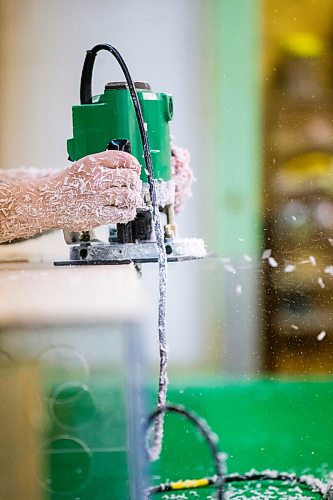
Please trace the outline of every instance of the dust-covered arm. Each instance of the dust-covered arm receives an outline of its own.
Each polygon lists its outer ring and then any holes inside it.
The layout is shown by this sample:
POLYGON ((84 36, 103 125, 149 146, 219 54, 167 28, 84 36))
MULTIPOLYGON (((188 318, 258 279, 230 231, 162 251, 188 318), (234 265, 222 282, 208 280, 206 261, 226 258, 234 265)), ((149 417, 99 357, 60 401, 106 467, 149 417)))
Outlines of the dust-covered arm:
POLYGON ((60 172, 38 179, 21 180, 0 182, 0 242, 6 242, 20 238, 26 238, 51 229, 65 229, 75 231, 89 230, 102 224, 115 223, 125 223, 134 218, 136 214, 136 208, 142 204, 140 173, 141 168, 136 159, 127 153, 115 151, 107 151, 86 157, 60 172))
POLYGON ((6 169, 2 168, 0 170, 0 182, 16 181, 23 180, 33 180, 49 176, 54 174, 60 171, 60 169, 44 168, 43 169, 34 167, 22 167, 18 168, 10 168, 6 169))

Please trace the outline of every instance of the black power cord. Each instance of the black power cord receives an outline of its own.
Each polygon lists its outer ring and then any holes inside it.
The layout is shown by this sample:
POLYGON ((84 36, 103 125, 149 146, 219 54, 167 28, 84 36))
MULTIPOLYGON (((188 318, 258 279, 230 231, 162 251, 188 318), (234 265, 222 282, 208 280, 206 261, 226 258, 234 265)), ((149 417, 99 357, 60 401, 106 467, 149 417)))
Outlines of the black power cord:
MULTIPOLYGON (((110 44, 99 44, 86 52, 81 78, 80 95, 81 104, 90 104, 92 101, 92 75, 95 59, 98 52, 102 50, 108 51, 115 57, 123 72, 127 83, 135 111, 141 138, 146 169, 147 178, 148 178, 152 217, 155 234, 158 253, 159 279, 158 333, 159 337, 159 345, 160 365, 158 395, 157 406, 158 410, 165 407, 168 381, 167 372, 168 354, 167 350, 165 326, 166 310, 167 270, 167 257, 164 242, 163 231, 161 225, 151 156, 148 136, 139 100, 135 86, 127 66, 124 60, 118 50, 110 44)), ((150 452, 150 458, 154 460, 158 459, 162 445, 164 412, 161 410, 158 415, 155 425, 155 433, 154 442, 150 452)))

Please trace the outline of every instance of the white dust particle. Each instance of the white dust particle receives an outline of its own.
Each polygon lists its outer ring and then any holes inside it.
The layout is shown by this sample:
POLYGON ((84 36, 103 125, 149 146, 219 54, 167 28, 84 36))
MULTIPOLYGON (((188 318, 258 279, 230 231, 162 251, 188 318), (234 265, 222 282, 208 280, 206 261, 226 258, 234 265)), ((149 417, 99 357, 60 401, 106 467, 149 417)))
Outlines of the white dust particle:
POLYGON ((325 284, 322 278, 320 276, 318 279, 318 284, 319 284, 321 288, 325 288, 325 284))
POLYGON ((230 264, 225 264, 224 267, 225 270, 233 274, 236 274, 236 269, 230 264))
POLYGON ((309 260, 312 265, 312 266, 316 266, 316 260, 314 256, 310 255, 309 258, 309 260))
POLYGON ((317 339, 318 341, 322 341, 325 337, 326 335, 326 331, 322 330, 324 331, 322 331, 317 335, 317 339))
POLYGON ((333 238, 328 238, 328 240, 331 246, 333 246, 333 238))
POLYGON ((241 242, 244 242, 246 240, 243 238, 239 238, 237 239, 241 242))
POLYGON ((242 293, 242 285, 240 284, 239 283, 236 287, 236 294, 239 295, 242 293))
POLYGON ((228 257, 221 257, 220 259, 222 263, 228 263, 232 260, 228 257))
POLYGON ((296 216, 293 215, 292 218, 293 221, 296 221, 296 219, 297 221, 296 216))
POLYGON ((327 266, 324 270, 324 272, 328 274, 333 275, 333 265, 329 265, 331 266, 327 266))
POLYGON ((296 330, 300 329, 299 328, 297 325, 293 324, 291 326, 292 329, 296 330))
POLYGON ((296 266, 292 264, 289 264, 285 266, 284 271, 284 272, 289 273, 293 272, 294 270, 295 272, 296 266))
POLYGON ((246 254, 245 253, 243 257, 246 262, 252 262, 253 258, 252 260, 252 257, 246 254))
POLYGON ((268 249, 264 250, 264 251, 262 255, 262 258, 263 260, 268 259, 271 255, 272 251, 271 249, 268 249))
POLYGON ((278 264, 274 257, 268 257, 268 262, 270 266, 274 268, 278 266, 278 264))

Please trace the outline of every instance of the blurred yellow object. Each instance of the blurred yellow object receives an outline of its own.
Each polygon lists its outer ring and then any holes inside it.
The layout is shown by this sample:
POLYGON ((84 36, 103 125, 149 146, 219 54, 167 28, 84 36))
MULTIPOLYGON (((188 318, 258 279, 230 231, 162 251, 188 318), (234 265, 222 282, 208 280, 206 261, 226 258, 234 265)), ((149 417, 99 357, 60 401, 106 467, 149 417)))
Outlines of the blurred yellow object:
POLYGON ((287 54, 301 58, 313 58, 321 56, 324 52, 324 45, 321 39, 315 35, 311 33, 303 32, 298 32, 287 36, 282 41, 281 46, 287 54))
POLYGON ((331 192, 333 188, 333 157, 330 153, 317 151, 306 153, 293 157, 282 164, 276 176, 277 186, 279 190, 286 193, 295 192, 306 192, 316 190, 322 190, 326 192, 331 192))
POLYGON ((297 176, 298 179, 304 179, 309 177, 323 175, 325 176, 329 174, 333 166, 333 158, 332 154, 326 152, 318 151, 316 152, 311 152, 302 154, 295 156, 288 160, 280 167, 282 172, 286 175, 297 176))
POLYGON ((42 496, 40 488, 41 473, 40 454, 40 433, 38 417, 38 397, 40 393, 39 378, 39 372, 36 366, 28 364, 12 364, 8 361, 6 366, 2 365, 5 361, 1 360, 0 381, 0 500, 40 500, 42 496))

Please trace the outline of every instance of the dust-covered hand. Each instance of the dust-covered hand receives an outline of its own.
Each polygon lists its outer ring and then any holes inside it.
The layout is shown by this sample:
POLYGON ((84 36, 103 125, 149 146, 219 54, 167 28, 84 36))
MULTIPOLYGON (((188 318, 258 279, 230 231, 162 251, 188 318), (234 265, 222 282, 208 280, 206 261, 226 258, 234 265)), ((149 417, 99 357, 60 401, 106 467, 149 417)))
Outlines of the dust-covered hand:
POLYGON ((135 158, 127 153, 116 151, 106 151, 101 153, 88 156, 74 163, 66 169, 39 179, 14 181, 0 182, 0 242, 4 242, 19 238, 26 238, 51 229, 65 229, 73 231, 89 230, 101 225, 111 223, 126 223, 135 217, 137 207, 142 206, 142 188, 140 178, 141 166, 135 158))
POLYGON ((171 145, 172 159, 172 176, 175 186, 175 202, 174 206, 176 215, 181 211, 186 201, 192 194, 191 188, 194 180, 195 180, 190 164, 190 154, 187 149, 173 145, 171 145))

